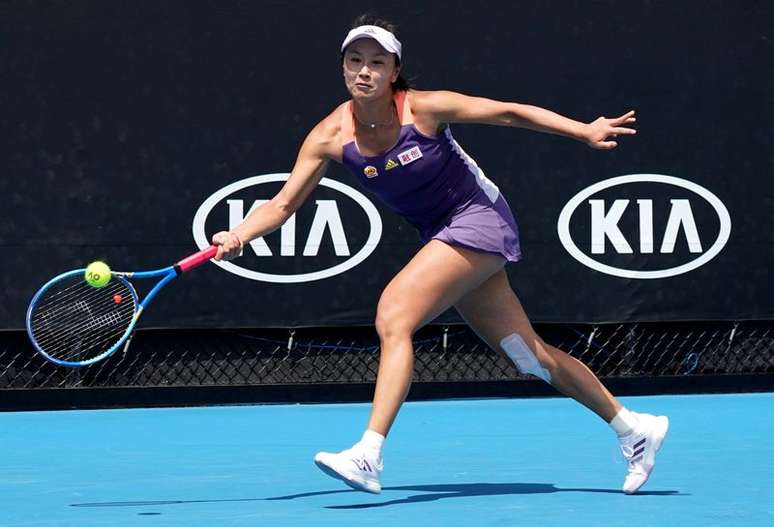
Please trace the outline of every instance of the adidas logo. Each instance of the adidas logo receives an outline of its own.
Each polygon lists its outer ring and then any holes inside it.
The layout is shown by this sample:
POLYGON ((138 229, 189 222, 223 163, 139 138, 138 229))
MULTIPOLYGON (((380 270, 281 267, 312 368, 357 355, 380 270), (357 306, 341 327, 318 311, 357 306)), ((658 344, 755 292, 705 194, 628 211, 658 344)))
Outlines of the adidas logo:
POLYGON ((388 171, 399 166, 397 162, 392 159, 389 159, 385 165, 385 169, 388 171))
POLYGON ((371 466, 364 458, 356 459, 352 458, 354 459, 351 459, 356 466, 357 466, 359 470, 364 471, 370 472, 374 472, 374 470, 371 466))

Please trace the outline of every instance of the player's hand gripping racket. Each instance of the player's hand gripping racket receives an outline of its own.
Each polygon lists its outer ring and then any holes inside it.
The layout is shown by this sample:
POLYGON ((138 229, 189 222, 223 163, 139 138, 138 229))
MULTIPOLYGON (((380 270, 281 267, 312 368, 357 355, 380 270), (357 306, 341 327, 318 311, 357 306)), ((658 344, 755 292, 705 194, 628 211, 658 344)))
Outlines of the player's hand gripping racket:
POLYGON ((74 270, 58 275, 42 286, 32 299, 27 312, 26 323, 28 334, 36 350, 51 362, 64 366, 77 367, 89 365, 108 357, 123 345, 127 344, 138 319, 149 303, 162 287, 178 276, 208 261, 216 255, 218 246, 212 246, 183 259, 171 266, 157 270, 140 272, 123 272, 111 271, 111 280, 103 287, 96 288, 88 284, 84 278, 85 269, 74 270), (129 279, 142 279, 161 278, 141 302, 129 279))

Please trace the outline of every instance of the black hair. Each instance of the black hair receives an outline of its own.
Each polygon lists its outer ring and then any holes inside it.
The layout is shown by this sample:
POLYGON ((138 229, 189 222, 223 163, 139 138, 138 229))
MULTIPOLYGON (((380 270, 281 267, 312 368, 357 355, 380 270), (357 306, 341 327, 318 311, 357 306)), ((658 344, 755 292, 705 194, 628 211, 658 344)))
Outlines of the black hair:
MULTIPOLYGON (((364 25, 371 25, 380 27, 392 33, 397 37, 397 25, 394 23, 384 18, 371 14, 361 14, 352 23, 351 29, 364 25)), ((399 74, 395 82, 391 83, 392 91, 405 91, 413 87, 403 76, 402 74, 399 74)), ((401 58, 395 55, 396 66, 401 67, 401 58)))

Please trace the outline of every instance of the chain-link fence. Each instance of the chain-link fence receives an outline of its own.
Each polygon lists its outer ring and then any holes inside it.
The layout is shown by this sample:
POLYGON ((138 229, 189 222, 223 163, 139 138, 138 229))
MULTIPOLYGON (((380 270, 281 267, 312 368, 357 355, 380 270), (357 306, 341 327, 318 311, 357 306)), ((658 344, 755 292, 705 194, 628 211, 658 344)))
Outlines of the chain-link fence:
MULTIPOLYGON (((375 381, 378 364, 378 339, 373 328, 320 328, 289 330, 210 330, 206 331, 146 330, 136 334, 127 352, 117 352, 107 360, 85 368, 74 369, 52 365, 34 352, 23 332, 0 332, 0 390, 16 389, 105 387, 232 386, 279 384, 366 383, 375 381)), ((707 376, 725 374, 774 374, 774 322, 692 323, 640 323, 593 325, 538 325, 537 330, 545 340, 584 362, 598 375, 605 378, 631 378, 661 376, 707 376)), ((465 327, 428 326, 415 335, 415 382, 448 382, 517 381, 524 379, 507 359, 489 348, 465 327)))

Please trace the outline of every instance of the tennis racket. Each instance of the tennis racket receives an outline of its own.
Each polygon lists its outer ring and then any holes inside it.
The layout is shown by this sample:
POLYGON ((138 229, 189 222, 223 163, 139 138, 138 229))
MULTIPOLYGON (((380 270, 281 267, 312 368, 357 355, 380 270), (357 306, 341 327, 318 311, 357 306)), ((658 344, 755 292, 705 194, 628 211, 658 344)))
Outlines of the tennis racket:
POLYGON ((90 365, 107 358, 123 345, 127 347, 138 319, 150 302, 165 285, 178 276, 208 261, 216 255, 218 246, 212 246, 183 259, 171 266, 156 270, 140 272, 125 272, 111 271, 111 279, 104 287, 94 288, 86 282, 84 276, 85 269, 77 269, 60 274, 43 285, 33 297, 27 310, 26 321, 27 332, 35 349, 48 360, 61 366, 78 367, 90 365), (145 279, 161 278, 141 302, 130 279, 145 279))

